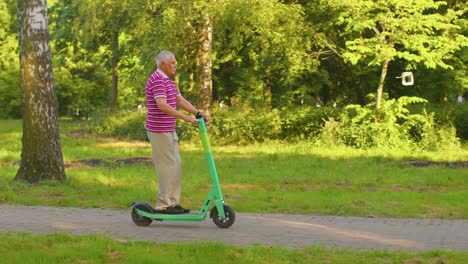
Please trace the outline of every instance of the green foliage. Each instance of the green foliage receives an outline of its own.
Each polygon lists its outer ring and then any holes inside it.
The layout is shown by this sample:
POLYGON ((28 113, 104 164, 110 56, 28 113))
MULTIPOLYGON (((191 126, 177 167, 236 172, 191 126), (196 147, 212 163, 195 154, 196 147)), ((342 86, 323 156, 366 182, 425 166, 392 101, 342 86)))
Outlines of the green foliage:
POLYGON ((258 109, 230 109, 227 111, 218 111, 213 114, 213 125, 209 132, 213 135, 213 139, 220 144, 246 144, 258 142, 263 142, 269 139, 277 139, 280 137, 281 129, 281 123, 280 112, 276 109, 269 111, 258 109))
POLYGON ((147 140, 146 131, 144 125, 145 125, 146 111, 142 110, 133 111, 131 110, 124 110, 115 112, 103 111, 98 113, 93 121, 93 130, 98 134, 104 136, 111 136, 129 139, 147 140))
POLYGON ((468 140, 468 103, 463 103, 465 104, 456 105, 456 106, 453 113, 453 123, 456 128, 457 132, 457 136, 465 140, 468 140))
POLYGON ((352 1, 341 1, 337 3, 343 10, 338 20, 340 25, 345 25, 345 31, 350 39, 346 42, 347 50, 342 56, 353 64, 366 59, 369 65, 380 65, 385 61, 392 61, 398 58, 406 61, 415 67, 419 64, 423 64, 429 68, 453 68, 445 62, 459 49, 468 45, 468 38, 459 33, 460 27, 454 23, 458 17, 462 16, 463 12, 448 9, 444 14, 436 12, 446 5, 445 1, 422 0, 415 0, 408 4, 406 0, 376 0, 371 6, 366 0, 354 0, 352 1))
POLYGON ((348 105, 341 114, 338 121, 331 119, 326 121, 319 139, 319 143, 332 146, 342 145, 365 149, 377 148, 382 149, 405 149, 407 150, 418 149, 429 151, 451 150, 460 148, 460 143, 455 133, 455 128, 449 124, 439 124, 435 122, 434 113, 428 114, 424 108, 418 113, 414 113, 409 110, 409 105, 416 104, 427 103, 427 100, 416 97, 401 97, 397 99, 384 100, 382 104, 380 122, 375 122, 375 103, 371 103, 365 106, 355 105, 348 105))
POLYGON ((269 110, 270 109, 229 109, 226 111, 215 112, 216 118, 214 122, 213 133, 217 141, 224 144, 243 144, 256 143, 274 140, 284 140, 290 142, 305 140, 310 140, 318 134, 324 122, 323 120, 337 116, 339 110, 328 107, 323 107, 319 108, 315 107, 285 107, 285 108, 269 110))
POLYGON ((20 83, 20 73, 18 67, 13 67, 13 69, 5 70, 0 73, 0 119, 16 118, 20 118, 22 111, 22 99, 20 83))
MULTIPOLYGON (((350 1, 325 0, 307 1, 233 0, 211 1, 142 1, 88 1, 56 0, 48 1, 55 84, 59 101, 59 114, 73 116, 75 109, 81 109, 82 118, 109 104, 112 87, 112 58, 118 60, 119 108, 124 109, 135 108, 144 98, 144 87, 147 76, 155 69, 155 55, 162 49, 172 49, 178 57, 179 69, 176 77, 179 89, 192 101, 197 97, 197 55, 199 49, 201 18, 209 15, 213 24, 213 39, 211 51, 213 63, 213 102, 222 101, 229 106, 254 108, 265 105, 277 108, 300 104, 301 98, 305 101, 321 99, 326 105, 335 100, 342 104, 351 103, 365 104, 365 94, 375 90, 378 83, 378 66, 383 58, 392 58, 386 84, 392 97, 419 96, 432 101, 441 101, 446 95, 450 98, 467 91, 466 77, 468 52, 466 45, 467 22, 463 15, 466 7, 458 1, 447 5, 442 1, 416 0, 409 6, 405 0, 377 1, 371 5, 362 0, 350 1), (415 75, 415 86, 402 87, 399 79, 392 78, 411 67, 415 75), (358 61, 362 62, 354 65, 348 62, 358 61)), ((7 0, 0 4, 0 118, 20 117, 21 109, 16 12, 16 1, 7 0)))
POLYGON ((465 102, 461 104, 455 103, 451 103, 431 104, 427 108, 435 113, 434 117, 437 123, 441 125, 453 125, 456 129, 457 136, 461 139, 468 140, 468 103, 465 102))
MULTIPOLYGON (((318 61, 309 54, 311 47, 309 27, 304 21, 304 8, 298 4, 285 4, 280 1, 271 1, 267 0, 255 1, 236 0, 227 2, 224 11, 224 15, 219 21, 215 29, 215 33, 219 41, 214 42, 215 55, 214 66, 216 75, 215 80, 220 87, 219 98, 234 98, 239 102, 248 102, 251 107, 258 106, 272 106, 279 107, 285 105, 283 97, 291 91, 303 86, 309 87, 306 76, 317 71, 318 61)), ((303 93, 309 92, 306 88, 303 93)))
MULTIPOLYGON (((212 122, 209 128, 210 139, 219 144, 228 144, 241 145, 257 143, 275 140, 285 140, 289 142, 303 140, 309 140, 316 136, 320 131, 325 119, 337 117, 339 113, 338 109, 326 107, 317 108, 315 107, 298 107, 294 108, 273 109, 271 110, 265 109, 235 108, 221 109, 219 108, 215 110, 212 116, 212 122)), ((100 135, 121 137, 131 139, 146 140, 147 136, 144 128, 144 124, 146 116, 146 111, 142 110, 126 110, 113 113, 105 111, 98 115, 93 122, 96 124, 94 130, 100 135)), ((195 141, 199 140, 198 130, 195 126, 178 120, 176 130, 181 141, 195 141)))
POLYGON ((69 61, 68 66, 70 68, 60 67, 55 72, 55 78, 57 90, 57 95, 59 103, 59 113, 63 116, 71 116, 78 119, 83 118, 87 118, 94 114, 98 109, 104 108, 107 104, 108 92, 105 90, 108 79, 102 71, 93 64, 80 61, 75 62, 69 61))
MULTIPOLYGON (((374 102, 365 106, 355 105, 348 105, 343 109, 327 107, 295 107, 279 109, 261 109, 241 108, 215 109, 209 129, 210 139, 217 145, 245 145, 273 141, 285 141, 289 142, 313 140, 317 139, 317 143, 325 146, 348 146, 365 149, 418 149, 428 151, 435 151, 457 149, 461 146, 456 134, 456 130, 451 121, 445 120, 453 120, 455 125, 460 127, 460 134, 466 133, 466 109, 461 106, 456 108, 449 113, 429 113, 422 107, 414 107, 414 105, 428 103, 425 99, 414 97, 401 97, 397 99, 385 100, 382 105, 381 118, 380 124, 375 122, 374 102)), ((116 112, 103 112, 94 119, 94 131, 100 135, 140 140, 147 140, 146 132, 144 126, 147 111, 141 110, 124 110, 116 112)), ((195 126, 178 120, 176 130, 181 141, 199 142, 198 130, 195 126)))
POLYGON ((19 57, 17 48, 18 43, 15 18, 14 13, 16 9, 15 1, 9 0, 0 2, 0 85, 0 118, 17 118, 21 117, 21 107, 22 103, 20 82, 19 61, 19 57))

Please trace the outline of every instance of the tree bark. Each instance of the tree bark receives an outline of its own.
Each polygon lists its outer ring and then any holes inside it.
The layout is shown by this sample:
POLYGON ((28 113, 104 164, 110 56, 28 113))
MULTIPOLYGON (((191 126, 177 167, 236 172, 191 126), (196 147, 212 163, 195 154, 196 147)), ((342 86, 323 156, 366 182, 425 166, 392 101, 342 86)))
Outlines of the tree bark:
POLYGON ((112 87, 111 94, 110 107, 111 109, 115 109, 117 107, 118 103, 118 83, 119 77, 118 70, 118 66, 120 59, 119 42, 118 37, 119 39, 119 32, 115 30, 112 33, 111 47, 112 51, 112 87))
POLYGON ((376 105, 376 122, 380 122, 380 110, 381 102, 383 91, 383 89, 387 73, 388 69, 388 65, 389 61, 387 60, 385 60, 382 65, 382 69, 381 74, 379 85, 377 90, 376 105))
POLYGON ((197 106, 200 109, 207 112, 212 112, 212 60, 211 56, 212 44, 212 37, 213 25, 210 17, 206 14, 202 14, 202 21, 200 30, 199 49, 197 62, 198 76, 197 106))
POLYGON ((271 107, 272 101, 272 93, 270 79, 268 76, 265 76, 264 79, 264 83, 263 100, 263 106, 266 107, 271 107))
POLYGON ((59 134, 58 119, 58 105, 53 78, 52 64, 47 17, 47 0, 41 0, 32 1, 26 0, 18 0, 18 12, 19 34, 21 81, 21 86, 23 98, 23 129, 21 163, 18 171, 14 180, 35 183, 48 179, 64 181, 66 178, 59 134))

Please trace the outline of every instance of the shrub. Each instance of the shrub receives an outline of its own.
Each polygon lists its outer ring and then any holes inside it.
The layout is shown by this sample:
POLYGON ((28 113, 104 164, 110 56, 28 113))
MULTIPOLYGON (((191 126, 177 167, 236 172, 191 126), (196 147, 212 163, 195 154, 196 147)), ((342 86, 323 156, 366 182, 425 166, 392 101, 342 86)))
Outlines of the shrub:
MULTIPOLYGON (((337 116, 338 110, 334 109, 320 108, 306 108, 278 109, 243 109, 239 108, 215 109, 213 114, 212 123, 208 129, 210 134, 210 139, 218 144, 247 144, 258 143, 271 140, 282 140, 295 141, 303 139, 308 139, 318 134, 324 122, 324 120, 331 116, 337 116)), ((105 111, 99 113, 94 119, 94 130, 97 134, 105 136, 113 136, 131 139, 146 140, 147 136, 144 127, 146 115, 146 111, 132 110, 134 111, 123 110, 112 113, 105 111)), ((198 132, 195 126, 179 120, 176 127, 180 141, 195 141, 199 140, 198 132)))
POLYGON ((464 140, 468 140, 468 103, 464 103, 460 104, 456 103, 432 103, 427 106, 427 111, 434 112, 434 120, 436 124, 442 126, 447 125, 452 126, 456 129, 456 133, 459 138, 464 140))
POLYGON ((365 106, 355 105, 347 105, 339 117, 339 121, 332 119, 326 121, 318 139, 318 143, 329 146, 342 145, 358 148, 412 149, 416 148, 429 151, 459 148, 460 146, 459 140, 456 136, 454 128, 448 124, 441 125, 436 123, 434 117, 434 113, 428 114, 423 108, 420 114, 409 111, 408 106, 412 104, 419 104, 428 102, 424 99, 415 97, 401 97, 397 99, 383 100, 380 112, 380 118, 379 122, 375 122, 375 103, 371 103, 365 106))
POLYGON ((146 111, 140 110, 132 111, 134 110, 125 110, 117 111, 112 113, 107 110, 98 113, 93 120, 94 125, 92 126, 94 130, 98 135, 107 136, 112 136, 130 139, 139 140, 147 140, 146 131, 144 127, 146 115, 146 111))
POLYGON ((458 104, 454 107, 453 118, 453 124, 456 128, 456 130, 457 136, 461 138, 461 139, 468 140, 468 103, 461 103, 463 104, 458 104))
MULTIPOLYGON (((436 122, 435 113, 429 113, 423 108, 417 111, 408 109, 410 105, 427 103, 425 99, 414 97, 401 97, 397 99, 386 100, 382 101, 380 122, 375 122, 375 103, 364 106, 356 105, 349 105, 342 109, 323 107, 303 107, 284 109, 257 109, 239 108, 215 109, 211 125, 208 129, 210 136, 210 140, 219 145, 226 144, 248 144, 259 143, 272 140, 281 140, 294 141, 315 139, 317 144, 325 146, 338 146, 343 145, 366 149, 374 148, 389 149, 402 149, 411 150, 418 149, 430 151, 459 148, 460 144, 459 140, 456 136, 454 127, 447 123, 436 122)), ((95 118, 95 131, 100 135, 121 137, 129 139, 147 140, 145 126, 146 110, 123 110, 113 113, 103 112, 95 118)), ((192 141, 197 142, 199 139, 198 132, 195 126, 179 120, 177 124, 177 132, 181 141, 192 141)))
POLYGON ((213 113, 213 124, 210 130, 212 137, 220 144, 243 144, 258 143, 271 140, 280 140, 295 141, 313 138, 318 134, 326 118, 337 116, 339 110, 326 107, 319 108, 313 107, 296 107, 298 108, 266 109, 242 109, 238 108, 218 109, 213 113))
POLYGON ((289 141, 309 139, 317 136, 320 132, 322 127, 327 119, 335 119, 338 117, 341 110, 337 108, 325 107, 301 107, 289 109, 283 108, 280 114, 281 116, 281 133, 280 138, 289 140, 289 141))
POLYGON ((231 108, 228 110, 218 109, 213 114, 213 119, 212 126, 210 129, 210 136, 219 144, 246 144, 258 142, 263 142, 267 140, 279 139, 280 135, 280 120, 279 111, 275 109, 268 111, 260 109, 241 109, 231 108))

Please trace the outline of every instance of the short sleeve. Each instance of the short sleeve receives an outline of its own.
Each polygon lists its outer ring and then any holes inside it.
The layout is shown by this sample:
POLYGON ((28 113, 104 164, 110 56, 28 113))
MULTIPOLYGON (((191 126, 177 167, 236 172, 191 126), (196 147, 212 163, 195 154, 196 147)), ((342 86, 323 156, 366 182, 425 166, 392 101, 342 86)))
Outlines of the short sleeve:
POLYGON ((167 94, 166 85, 163 78, 156 77, 150 84, 150 90, 153 95, 153 98, 163 97, 167 97, 167 94))

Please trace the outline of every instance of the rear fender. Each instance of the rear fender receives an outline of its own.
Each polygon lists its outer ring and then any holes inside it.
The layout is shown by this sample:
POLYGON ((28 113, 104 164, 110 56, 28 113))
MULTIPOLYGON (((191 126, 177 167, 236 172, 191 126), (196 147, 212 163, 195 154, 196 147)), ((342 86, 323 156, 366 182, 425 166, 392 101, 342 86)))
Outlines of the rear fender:
POLYGON ((137 209, 141 211, 147 212, 148 213, 152 213, 153 211, 153 210, 152 206, 146 203, 142 202, 136 202, 138 203, 133 203, 131 206, 132 209, 137 209))

